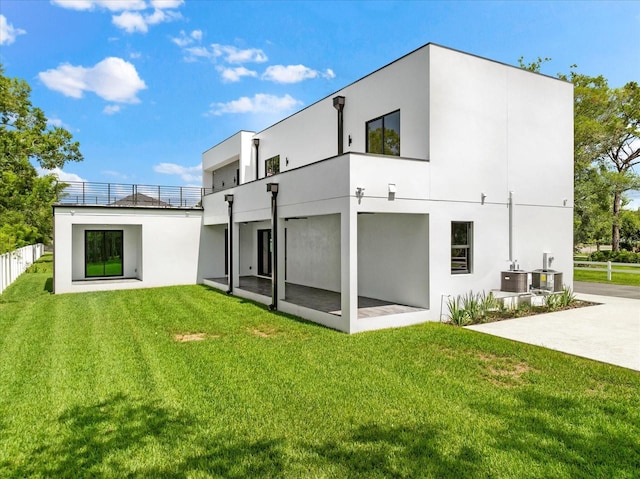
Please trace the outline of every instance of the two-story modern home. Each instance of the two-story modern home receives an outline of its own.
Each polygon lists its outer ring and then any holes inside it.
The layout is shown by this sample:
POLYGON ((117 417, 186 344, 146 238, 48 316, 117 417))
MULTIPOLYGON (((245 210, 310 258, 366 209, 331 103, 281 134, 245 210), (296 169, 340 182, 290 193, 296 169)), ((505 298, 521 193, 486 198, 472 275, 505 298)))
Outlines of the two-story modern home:
POLYGON ((193 283, 203 283, 346 332, 356 332, 440 320, 447 297, 473 291, 501 289, 501 273, 516 266, 529 271, 541 267, 543 255, 555 257, 554 269, 564 272, 564 284, 572 285, 573 147, 573 89, 570 83, 432 44, 428 44, 260 132, 241 131, 203 153, 203 194, 201 202, 177 200, 177 192, 168 195, 144 193, 159 203, 138 205, 116 200, 79 201, 77 187, 55 207, 55 291, 64 292, 193 283), (113 275, 106 274, 114 261, 120 265, 113 275))

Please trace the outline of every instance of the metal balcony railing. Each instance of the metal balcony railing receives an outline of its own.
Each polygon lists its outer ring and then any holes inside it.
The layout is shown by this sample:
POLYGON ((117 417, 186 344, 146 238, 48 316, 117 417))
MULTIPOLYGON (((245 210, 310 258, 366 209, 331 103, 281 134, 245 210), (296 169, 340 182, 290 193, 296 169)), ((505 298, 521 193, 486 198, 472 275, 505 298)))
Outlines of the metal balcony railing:
POLYGON ((58 181, 56 185, 56 205, 83 205, 90 206, 94 205, 118 207, 146 207, 169 208, 202 208, 202 197, 206 194, 210 193, 210 189, 194 187, 162 186, 89 182, 58 181))

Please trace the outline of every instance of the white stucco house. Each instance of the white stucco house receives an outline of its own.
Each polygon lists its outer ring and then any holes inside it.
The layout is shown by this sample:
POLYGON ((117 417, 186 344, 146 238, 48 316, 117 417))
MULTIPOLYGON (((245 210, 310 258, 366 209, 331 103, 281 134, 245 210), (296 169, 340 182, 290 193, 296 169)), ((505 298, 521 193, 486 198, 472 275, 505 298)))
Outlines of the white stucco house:
POLYGON ((348 333, 440 320, 444 297, 468 292, 500 289, 503 275, 517 261, 521 269, 530 271, 542 267, 543 252, 554 257, 553 269, 563 272, 563 283, 572 286, 573 150, 573 88, 570 83, 429 43, 260 132, 241 131, 206 151, 202 157, 203 179, 202 197, 177 201, 178 192, 145 194, 158 200, 158 204, 116 204, 111 200, 84 201, 69 193, 55 207, 55 293, 65 292, 202 283, 348 333), (115 271, 108 260, 108 248, 116 251, 115 271))

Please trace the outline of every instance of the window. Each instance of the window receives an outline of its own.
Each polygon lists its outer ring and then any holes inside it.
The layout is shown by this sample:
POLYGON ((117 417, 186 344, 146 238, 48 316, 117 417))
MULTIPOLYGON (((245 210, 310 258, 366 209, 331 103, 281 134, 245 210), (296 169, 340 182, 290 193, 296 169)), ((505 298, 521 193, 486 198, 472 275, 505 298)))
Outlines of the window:
POLYGON ((280 164, 280 159, 279 155, 270 158, 265 161, 265 176, 268 177, 276 174, 280 172, 279 166, 280 164))
POLYGON ((373 153, 398 156, 400 155, 400 110, 396 111, 370 121, 366 122, 366 149, 367 153, 373 153))
POLYGON ((85 230, 85 277, 98 277, 123 276, 123 230, 85 230))
POLYGON ((451 273, 456 274, 472 273, 472 244, 473 222, 451 222, 451 273))

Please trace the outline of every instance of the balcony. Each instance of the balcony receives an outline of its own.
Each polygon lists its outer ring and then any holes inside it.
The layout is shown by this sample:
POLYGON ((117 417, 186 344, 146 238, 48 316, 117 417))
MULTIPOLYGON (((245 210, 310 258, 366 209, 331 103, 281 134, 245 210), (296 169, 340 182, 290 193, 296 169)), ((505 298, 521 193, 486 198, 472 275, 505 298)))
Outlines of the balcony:
POLYGON ((167 208, 202 209, 202 199, 205 194, 211 193, 211 189, 195 187, 165 186, 126 184, 111 183, 59 181, 56 185, 56 205, 77 206, 139 207, 150 208, 167 208))

